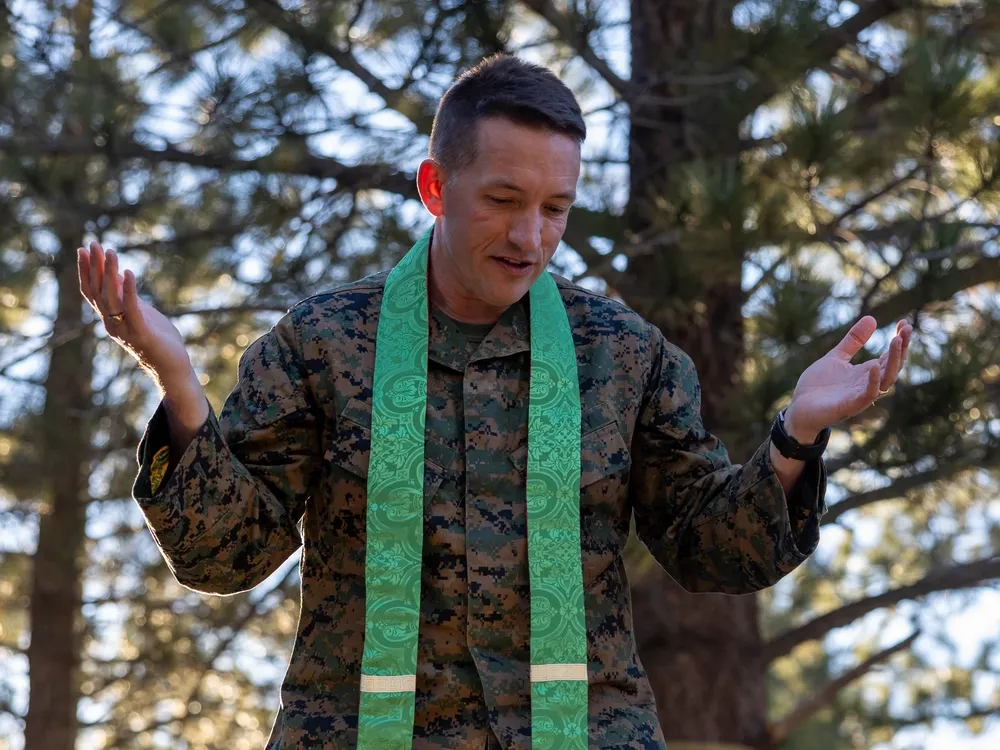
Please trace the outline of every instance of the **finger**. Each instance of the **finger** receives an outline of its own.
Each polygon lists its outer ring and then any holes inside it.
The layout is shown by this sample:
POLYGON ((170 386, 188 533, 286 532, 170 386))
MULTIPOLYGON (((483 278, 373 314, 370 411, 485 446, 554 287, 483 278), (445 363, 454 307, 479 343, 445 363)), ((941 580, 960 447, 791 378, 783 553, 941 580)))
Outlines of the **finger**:
POLYGON ((868 341, 877 328, 877 321, 871 316, 865 316, 854 324, 847 334, 835 348, 830 353, 848 362, 868 341))
POLYGON ((871 360, 856 367, 864 371, 864 377, 854 397, 845 402, 843 407, 845 411, 841 418, 848 418, 856 415, 872 405, 879 393, 880 368, 876 360, 871 360))
POLYGON ((913 331, 913 325, 907 324, 904 328, 901 334, 903 340, 901 357, 903 362, 905 363, 907 356, 910 342, 913 331))
POLYGON ((128 270, 124 271, 123 290, 123 309, 125 313, 125 321, 130 327, 134 329, 141 323, 142 319, 138 297, 136 279, 132 271, 128 270))
POLYGON ((880 391, 888 390, 896 380, 902 363, 902 338, 899 336, 893 338, 890 344, 889 355, 884 368, 880 368, 881 372, 880 385, 880 391))
POLYGON ((104 258, 103 249, 96 241, 91 243, 90 248, 90 270, 89 268, 91 298, 99 312, 103 314, 101 295, 102 287, 102 278, 104 262, 104 258))
POLYGON ((87 249, 80 247, 77 251, 77 261, 81 295, 89 302, 87 303, 93 304, 90 289, 90 258, 87 249))
POLYGON ((865 387, 853 405, 855 414, 873 405, 879 394, 880 373, 880 368, 876 361, 871 361, 865 364, 869 366, 867 373, 867 382, 865 387))
POLYGON ((111 249, 106 253, 102 293, 105 309, 112 314, 121 313, 123 309, 121 280, 118 273, 118 263, 117 254, 111 249))

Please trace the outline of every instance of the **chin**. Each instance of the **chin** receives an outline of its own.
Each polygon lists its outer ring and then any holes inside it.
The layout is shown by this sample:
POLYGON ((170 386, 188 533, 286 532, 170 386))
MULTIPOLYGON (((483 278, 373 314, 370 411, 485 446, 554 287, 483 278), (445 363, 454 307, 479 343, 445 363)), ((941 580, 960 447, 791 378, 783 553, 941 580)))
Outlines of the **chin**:
POLYGON ((489 297, 493 306, 504 308, 510 307, 520 301, 528 292, 534 281, 530 283, 506 284, 495 287, 489 291, 489 297))

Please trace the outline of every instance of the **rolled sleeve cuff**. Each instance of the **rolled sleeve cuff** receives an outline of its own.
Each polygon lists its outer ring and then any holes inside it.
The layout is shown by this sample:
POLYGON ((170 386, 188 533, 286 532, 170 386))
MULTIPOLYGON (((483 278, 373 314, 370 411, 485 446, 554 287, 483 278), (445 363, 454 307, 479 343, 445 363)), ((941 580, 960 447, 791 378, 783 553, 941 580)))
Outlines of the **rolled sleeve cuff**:
POLYGON ((170 436, 167 416, 162 401, 148 422, 137 449, 138 472, 133 484, 132 495, 140 507, 157 542, 162 548, 173 550, 189 545, 206 530, 189 528, 202 515, 187 507, 187 503, 198 504, 199 486, 205 489, 206 472, 204 467, 215 465, 219 457, 228 450, 215 414, 210 405, 208 417, 180 456, 172 456, 165 473, 155 481, 154 465, 161 461, 164 453, 170 453, 170 436))

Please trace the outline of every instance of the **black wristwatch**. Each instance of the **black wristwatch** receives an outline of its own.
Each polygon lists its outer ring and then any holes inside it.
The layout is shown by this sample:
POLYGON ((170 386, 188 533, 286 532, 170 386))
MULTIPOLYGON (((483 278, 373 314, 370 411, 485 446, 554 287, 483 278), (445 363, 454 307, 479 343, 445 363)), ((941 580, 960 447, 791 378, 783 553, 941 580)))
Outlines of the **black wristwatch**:
POLYGON ((810 445, 803 445, 789 435, 786 430, 784 422, 785 416, 785 410, 781 410, 775 419, 771 431, 771 439, 780 454, 790 459, 806 461, 821 457, 827 446, 832 431, 830 427, 825 428, 819 435, 816 441, 810 445))

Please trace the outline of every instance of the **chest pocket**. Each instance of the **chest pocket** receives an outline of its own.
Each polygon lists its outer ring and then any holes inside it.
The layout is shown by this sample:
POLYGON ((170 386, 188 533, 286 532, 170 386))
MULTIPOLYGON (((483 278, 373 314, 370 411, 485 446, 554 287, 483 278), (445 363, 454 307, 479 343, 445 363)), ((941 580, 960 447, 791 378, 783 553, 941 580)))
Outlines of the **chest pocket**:
MULTIPOLYGON (((317 563, 342 575, 364 577, 367 507, 367 486, 371 449, 371 405, 353 397, 345 405, 324 435, 325 449, 324 489, 312 525, 306 532, 316 542, 317 563)), ((460 454, 445 444, 432 439, 425 441, 424 482, 424 500, 425 514, 445 479, 460 469, 460 454)))
MULTIPOLYGON (((359 479, 363 479, 366 488, 371 452, 371 405, 352 397, 338 415, 332 435, 327 435, 327 446, 323 456, 326 462, 345 471, 359 479)), ((459 459, 458 452, 442 442, 425 437, 425 459, 424 490, 425 498, 435 494, 447 473, 456 470, 459 459)))
MULTIPOLYGON (((608 408, 599 407, 583 413, 581 421, 581 462, 580 493, 581 546, 585 589, 600 587, 608 575, 612 575, 629 533, 630 508, 628 498, 629 471, 631 460, 629 449, 612 412, 608 408)), ((528 451, 526 443, 509 456, 522 478, 526 482, 528 451)))
MULTIPOLYGON (((580 485, 583 489, 605 478, 628 469, 631 464, 630 453, 616 421, 608 409, 598 408, 586 411, 581 417, 581 468, 580 485)), ((527 475, 528 445, 525 443, 509 455, 512 462, 524 479, 527 475)))

